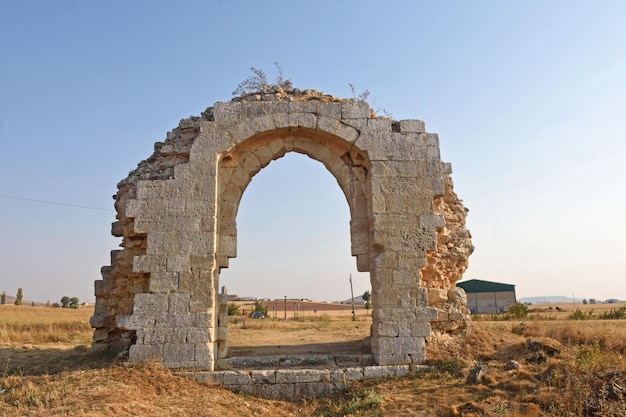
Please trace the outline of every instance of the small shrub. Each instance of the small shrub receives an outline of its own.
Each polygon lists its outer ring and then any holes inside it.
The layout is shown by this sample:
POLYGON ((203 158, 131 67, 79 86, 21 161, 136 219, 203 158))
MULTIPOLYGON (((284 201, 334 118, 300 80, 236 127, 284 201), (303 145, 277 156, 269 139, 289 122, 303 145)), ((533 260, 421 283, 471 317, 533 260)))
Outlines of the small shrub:
POLYGON ((228 303, 228 316, 239 316, 240 314, 240 308, 238 304, 230 302, 232 303, 228 303))
MULTIPOLYGON (((321 417, 341 417, 351 415, 363 415, 363 411, 371 411, 374 409, 379 407, 383 400, 383 396, 372 389, 365 390, 353 393, 351 398, 347 402, 333 406, 331 409, 324 413, 320 414, 321 417)), ((372 415, 368 413, 367 415, 372 415)))
POLYGON ((528 314, 528 306, 524 304, 517 302, 516 303, 510 306, 509 309, 509 313, 513 318, 518 319, 525 318, 528 314))
POLYGON ((447 357, 440 360, 436 363, 437 370, 441 371, 441 372, 449 374, 451 376, 460 376, 465 368, 466 364, 458 358, 454 357, 447 357))
POLYGON ((568 315, 568 319, 573 320, 585 320, 592 319, 593 317, 593 311, 589 311, 585 312, 581 311, 579 308, 575 308, 577 309, 569 316, 568 315))
POLYGON ((605 367, 605 361, 602 354, 599 341, 595 341, 591 346, 583 346, 580 350, 576 356, 575 361, 576 368, 581 371, 586 372, 584 371, 591 372, 598 370, 603 370, 605 367))
POLYGON ((626 319, 626 307, 622 307, 618 309, 612 308, 610 311, 601 313, 598 317, 600 319, 607 320, 612 319, 617 320, 626 319))
POLYGON ((252 67, 250 69, 254 74, 238 84, 237 88, 233 91, 232 95, 238 95, 244 92, 261 92, 272 87, 279 87, 285 90, 290 90, 294 87, 290 79, 285 79, 282 68, 278 62, 273 62, 277 70, 277 76, 274 83, 270 83, 267 78, 267 75, 262 70, 252 67))

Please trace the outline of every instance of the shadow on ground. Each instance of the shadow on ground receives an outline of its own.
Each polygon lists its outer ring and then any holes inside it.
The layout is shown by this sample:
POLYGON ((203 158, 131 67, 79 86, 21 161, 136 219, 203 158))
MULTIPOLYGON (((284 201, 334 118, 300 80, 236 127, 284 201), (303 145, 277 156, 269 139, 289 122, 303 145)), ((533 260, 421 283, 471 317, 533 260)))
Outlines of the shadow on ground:
POLYGON ((56 374, 66 371, 74 371, 106 368, 117 362, 115 352, 92 353, 88 347, 81 345, 71 349, 40 347, 29 345, 24 345, 17 347, 0 347, 0 369, 2 376, 19 375, 17 376, 56 374))

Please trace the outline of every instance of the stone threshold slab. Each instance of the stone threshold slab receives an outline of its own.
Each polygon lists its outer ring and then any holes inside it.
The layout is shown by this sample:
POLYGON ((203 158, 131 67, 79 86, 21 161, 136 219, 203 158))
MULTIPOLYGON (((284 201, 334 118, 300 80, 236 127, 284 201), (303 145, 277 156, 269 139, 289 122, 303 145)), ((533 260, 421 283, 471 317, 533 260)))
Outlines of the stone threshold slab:
POLYGON ((342 392, 354 382, 371 379, 381 379, 406 376, 412 373, 423 372, 432 369, 429 365, 399 365, 377 366, 359 366, 334 369, 281 369, 247 370, 215 371, 177 371, 173 374, 212 386, 220 386, 231 391, 269 399, 288 400, 296 400, 304 398, 317 398, 342 392))

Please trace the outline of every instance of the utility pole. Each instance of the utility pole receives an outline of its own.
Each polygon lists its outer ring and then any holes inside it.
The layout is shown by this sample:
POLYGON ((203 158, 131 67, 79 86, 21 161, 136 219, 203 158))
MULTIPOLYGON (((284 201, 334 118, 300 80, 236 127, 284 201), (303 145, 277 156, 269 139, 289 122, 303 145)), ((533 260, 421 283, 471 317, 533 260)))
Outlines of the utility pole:
POLYGON ((287 316, 287 297, 285 294, 284 299, 284 319, 286 322, 287 316))
POLYGON ((351 290, 351 296, 352 314, 352 319, 354 322, 355 318, 355 314, 354 301, 353 289, 351 273, 349 279, 351 290))

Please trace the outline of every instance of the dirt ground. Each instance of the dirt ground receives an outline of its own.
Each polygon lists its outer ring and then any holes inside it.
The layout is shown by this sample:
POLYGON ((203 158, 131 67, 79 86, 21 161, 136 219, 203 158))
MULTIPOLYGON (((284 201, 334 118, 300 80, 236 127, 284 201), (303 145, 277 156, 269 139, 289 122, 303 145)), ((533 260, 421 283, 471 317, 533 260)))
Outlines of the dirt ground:
POLYGON ((368 349, 364 343, 364 338, 370 334, 371 316, 362 312, 356 315, 356 321, 350 321, 349 316, 339 321, 335 317, 346 317, 340 312, 328 311, 334 315, 335 321, 328 316, 311 317, 297 321, 290 320, 258 319, 252 319, 232 320, 228 328, 229 356, 258 356, 275 355, 340 353, 345 354, 368 353, 368 349))
MULTIPOLYGON (((541 311, 542 319, 499 321, 476 320, 471 334, 460 337, 431 337, 427 343, 427 363, 433 371, 397 378, 358 382, 338 396, 296 402, 272 401, 241 395, 174 376, 170 371, 153 364, 128 367, 118 362, 115 355, 95 355, 87 349, 92 330, 88 327, 89 310, 76 323, 68 316, 69 324, 61 326, 56 322, 64 311, 38 308, 42 320, 27 318, 23 313, 30 310, 7 306, 0 314, 0 415, 13 416, 189 416, 388 416, 529 416, 626 416, 626 328, 624 320, 567 320, 567 311, 553 317, 552 310, 541 311), (469 373, 479 365, 487 367, 487 374, 482 381, 468 382, 469 373), (521 366, 512 370, 507 367, 513 359, 521 366), (68 329, 74 332, 68 339, 68 329)), ((286 320, 234 318, 228 330, 232 353, 245 356, 284 353, 330 353, 363 351, 362 339, 369 334, 371 318, 366 311, 359 312, 354 321, 342 311, 338 315, 318 312, 312 316, 286 320)))

